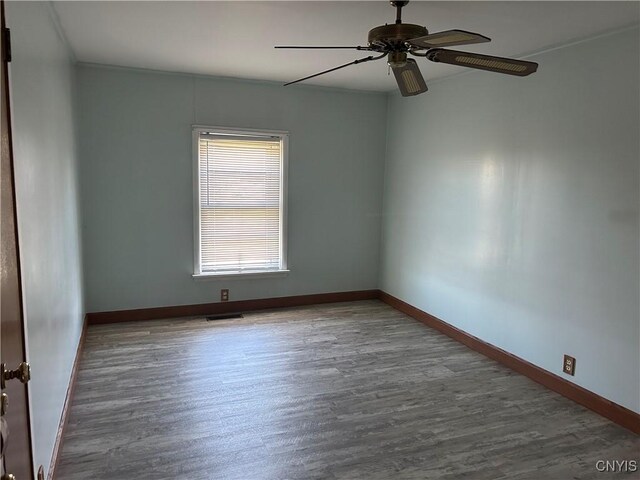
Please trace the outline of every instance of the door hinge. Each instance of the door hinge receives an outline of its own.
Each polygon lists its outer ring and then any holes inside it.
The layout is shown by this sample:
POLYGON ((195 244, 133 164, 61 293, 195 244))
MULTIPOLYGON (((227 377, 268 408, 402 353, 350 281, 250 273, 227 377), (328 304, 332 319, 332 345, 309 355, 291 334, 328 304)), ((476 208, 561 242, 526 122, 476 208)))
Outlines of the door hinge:
POLYGON ((3 58, 2 60, 7 62, 7 63, 11 62, 12 58, 11 40, 10 29, 5 27, 2 32, 4 49, 3 50, 3 58))

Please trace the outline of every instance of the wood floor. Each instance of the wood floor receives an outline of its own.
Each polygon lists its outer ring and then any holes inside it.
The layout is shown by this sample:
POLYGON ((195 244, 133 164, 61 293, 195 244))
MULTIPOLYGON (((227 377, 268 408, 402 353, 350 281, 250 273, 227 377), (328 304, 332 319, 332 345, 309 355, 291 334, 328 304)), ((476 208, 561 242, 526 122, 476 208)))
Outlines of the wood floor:
POLYGON ((413 320, 377 300, 251 313, 243 319, 208 322, 204 319, 185 319, 93 326, 89 327, 57 476, 57 480, 158 480, 179 478, 187 480, 428 479, 521 479, 542 480, 636 478, 637 474, 613 475, 596 471, 596 460, 639 459, 640 438, 574 403, 413 320))

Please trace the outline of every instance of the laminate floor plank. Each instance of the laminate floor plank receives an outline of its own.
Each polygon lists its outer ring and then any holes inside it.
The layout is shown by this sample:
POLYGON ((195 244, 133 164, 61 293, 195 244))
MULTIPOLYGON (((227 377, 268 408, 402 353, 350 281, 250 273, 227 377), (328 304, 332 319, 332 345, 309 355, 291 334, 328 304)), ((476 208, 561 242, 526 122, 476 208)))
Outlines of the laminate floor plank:
POLYGON ((425 326, 377 300, 251 312, 242 319, 207 321, 203 318, 174 319, 89 326, 57 473, 57 480, 158 480, 180 478, 191 480, 288 480, 486 479, 541 480, 639 478, 637 473, 607 474, 596 471, 596 460, 640 460, 640 437, 425 326))

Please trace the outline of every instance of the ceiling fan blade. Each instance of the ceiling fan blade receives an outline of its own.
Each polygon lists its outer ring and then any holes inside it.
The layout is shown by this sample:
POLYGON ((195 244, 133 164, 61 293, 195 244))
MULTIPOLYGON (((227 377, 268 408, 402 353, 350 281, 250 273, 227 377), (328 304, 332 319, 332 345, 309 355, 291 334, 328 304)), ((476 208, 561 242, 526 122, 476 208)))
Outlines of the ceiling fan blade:
POLYGON ((411 59, 407 59, 407 63, 401 67, 392 67, 392 69, 402 96, 414 96, 426 92, 428 89, 424 79, 415 60, 411 59))
POLYGON ((375 49, 374 48, 361 46, 274 46, 275 49, 350 49, 370 51, 375 49))
POLYGON ((432 61, 450 64, 485 70, 493 72, 519 76, 526 76, 535 72, 538 67, 537 63, 514 59, 452 50, 440 49, 432 49, 427 52, 426 57, 432 61))
POLYGON ((387 55, 386 52, 376 57, 372 56, 365 57, 333 68, 290 82, 283 84, 286 86, 297 83, 328 73, 344 68, 351 65, 354 65, 366 62, 380 59, 387 55))
POLYGON ((409 40, 408 43, 414 46, 422 48, 431 48, 471 44, 490 42, 492 40, 485 36, 475 33, 462 30, 456 30, 454 29, 435 33, 409 40))

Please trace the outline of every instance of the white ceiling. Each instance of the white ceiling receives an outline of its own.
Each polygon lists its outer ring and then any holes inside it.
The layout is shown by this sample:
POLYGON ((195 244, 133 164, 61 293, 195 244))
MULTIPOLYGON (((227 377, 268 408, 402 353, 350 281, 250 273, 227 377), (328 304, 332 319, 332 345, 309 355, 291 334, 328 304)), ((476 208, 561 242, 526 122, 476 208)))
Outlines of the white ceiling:
MULTIPOLYGON (((385 1, 353 2, 266 1, 258 2, 227 1, 191 2, 150 1, 134 2, 54 1, 54 6, 65 34, 78 61, 160 70, 283 82, 295 79, 366 56, 367 52, 344 50, 301 51, 272 49, 274 45, 366 45, 368 29, 395 21, 395 10, 385 1)), ((403 11, 403 22, 424 25, 432 32, 456 28, 477 32, 492 38, 492 43, 455 48, 501 56, 518 56, 640 22, 639 2, 558 2, 502 2, 412 1, 403 11)), ((314 85, 383 91, 396 88, 393 75, 388 77, 386 63, 382 60, 351 67, 308 81, 314 85)), ((418 59, 426 81, 463 71, 460 67, 432 63, 425 59, 418 59)))

